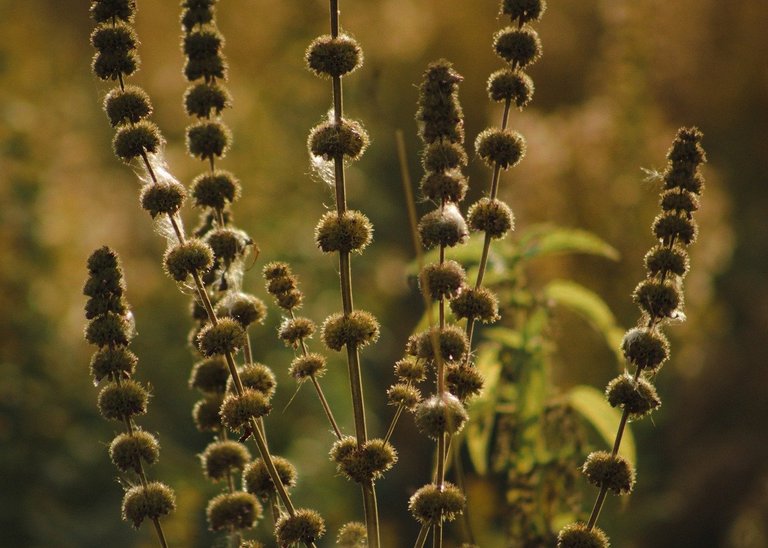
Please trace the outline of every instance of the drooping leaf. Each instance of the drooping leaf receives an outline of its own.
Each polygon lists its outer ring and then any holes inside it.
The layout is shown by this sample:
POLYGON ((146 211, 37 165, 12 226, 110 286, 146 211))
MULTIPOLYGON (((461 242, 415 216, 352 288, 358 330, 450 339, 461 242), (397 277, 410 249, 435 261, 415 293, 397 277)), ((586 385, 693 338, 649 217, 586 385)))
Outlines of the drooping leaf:
POLYGON ((612 246, 597 236, 590 232, 578 229, 560 227, 552 225, 537 225, 526 231, 519 243, 519 253, 522 259, 529 259, 546 255, 569 253, 584 253, 604 257, 611 260, 616 260, 620 257, 618 251, 612 246))
POLYGON ((608 346, 614 353, 620 365, 624 363, 624 358, 620 349, 624 331, 617 323, 613 313, 603 299, 594 292, 579 284, 568 280, 554 280, 545 286, 543 292, 545 297, 576 313, 586 320, 595 330, 603 336, 608 346))
MULTIPOLYGON (((593 427, 606 443, 609 450, 613 447, 618 426, 621 419, 621 411, 610 406, 602 392, 593 387, 584 385, 579 385, 572 388, 567 395, 570 405, 593 427)), ((636 461, 636 452, 634 439, 628 424, 624 431, 619 453, 634 465, 636 461)))

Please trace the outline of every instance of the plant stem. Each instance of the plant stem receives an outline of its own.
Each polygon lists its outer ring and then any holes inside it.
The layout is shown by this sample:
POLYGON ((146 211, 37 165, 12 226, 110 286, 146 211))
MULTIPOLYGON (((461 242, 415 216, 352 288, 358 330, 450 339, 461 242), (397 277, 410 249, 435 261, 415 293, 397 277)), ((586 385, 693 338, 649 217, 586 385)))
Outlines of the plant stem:
POLYGON ((426 541, 431 525, 427 524, 423 524, 419 532, 418 536, 414 544, 414 548, 422 548, 426 541))
MULTIPOLYGON (((269 450, 263 428, 263 420, 259 419, 251 419, 248 424, 261 457, 265 464, 270 477, 283 504, 291 516, 295 515, 295 509, 289 496, 280 478, 269 450)), ((209 321, 214 326, 218 324, 218 320, 209 297, 198 272, 193 272, 192 276, 197 294, 207 313, 209 321)), ((244 389, 235 361, 231 352, 226 352, 224 355, 237 395, 243 395, 244 389)), ((185 235, 174 215, 167 215, 180 245, 185 242, 185 235)), ((146 152, 142 152, 142 159, 149 175, 153 182, 157 184, 157 179, 146 152)), ((314 543, 307 542, 307 547, 315 547, 314 543)), ((165 548, 164 539, 160 540, 165 548)))
MULTIPOLYGON (((365 417, 364 397, 359 356, 357 345, 347 345, 347 357, 357 443, 360 448, 367 440, 367 429, 365 417)), ((369 545, 373 548, 379 548, 380 540, 377 505, 373 482, 361 483, 369 545)), ((339 255, 340 282, 344 315, 348 316, 354 310, 353 305, 350 257, 349 252, 341 251, 339 255)), ((336 208, 340 218, 346 210, 346 195, 343 156, 335 156, 334 163, 336 208)), ((341 125, 343 118, 343 98, 341 77, 335 75, 332 79, 334 113, 334 124, 341 125)), ((336 38, 339 34, 339 0, 330 0, 330 19, 331 37, 336 38)))
MULTIPOLYGON (((475 285, 475 289, 479 289, 482 285, 487 263, 491 241, 490 235, 486 232, 484 238, 484 242, 475 285)), ((491 182, 490 195, 490 200, 495 200, 498 195, 501 167, 497 162, 494 166, 491 182)), ((507 128, 511 106, 511 102, 508 98, 505 102, 502 118, 501 129, 504 130, 507 128)), ((470 350, 471 347, 475 321, 475 317, 468 317, 466 327, 466 332, 470 350)), ((465 363, 469 364, 470 354, 468 353, 465 363)))
MULTIPOLYGON (((315 375, 311 375, 310 378, 326 415, 333 429, 336 436, 339 440, 342 438, 342 434, 338 425, 334 417, 329 404, 323 392, 318 379, 315 375)), ((300 343, 303 355, 306 357, 309 353, 305 339, 300 337, 300 343)), ((290 311, 291 318, 295 320, 296 316, 292 308, 290 311)))
MULTIPOLYGON (((152 519, 158 540, 162 548, 167 548, 168 546, 159 518, 156 517, 152 519)), ((138 459, 138 474, 141 485, 146 489, 149 483, 141 459, 138 459)), ((134 428, 132 421, 129 417, 125 417, 124 420, 128 434, 133 436, 134 428)), ((121 383, 119 375, 112 375, 112 378, 119 387, 121 383)))

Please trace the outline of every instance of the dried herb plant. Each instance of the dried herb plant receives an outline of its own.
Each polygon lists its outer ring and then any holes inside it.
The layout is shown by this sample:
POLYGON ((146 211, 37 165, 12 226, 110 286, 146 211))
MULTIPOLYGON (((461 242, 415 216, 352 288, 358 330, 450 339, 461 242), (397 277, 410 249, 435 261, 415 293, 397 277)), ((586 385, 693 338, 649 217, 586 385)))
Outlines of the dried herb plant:
POLYGON ((606 397, 611 406, 622 408, 622 414, 611 452, 599 451, 590 454, 583 466, 582 471, 590 483, 598 487, 599 492, 587 523, 574 523, 562 529, 558 538, 558 548, 605 547, 609 545, 608 537, 596 524, 608 491, 621 496, 631 492, 637 479, 634 465, 618 454, 627 423, 648 416, 662 404, 652 381, 669 357, 669 343, 661 328, 671 322, 684 320, 682 282, 689 269, 688 247, 695 241, 698 229, 692 215, 699 207, 699 199, 704 183, 699 167, 707 160, 701 145, 702 133, 696 128, 680 128, 667 155, 668 165, 659 178, 663 184, 660 202, 662 211, 654 220, 652 230, 659 243, 645 255, 647 276, 635 289, 633 299, 642 314, 636 327, 627 331, 622 342, 622 350, 627 362, 634 370, 618 376, 609 383, 606 389, 606 397))
MULTIPOLYGON (((391 441, 403 412, 412 413, 417 428, 435 443, 433 470, 426 484, 402 497, 420 527, 415 546, 422 547, 431 533, 435 548, 446 545, 444 523, 464 517, 466 547, 476 545, 471 532, 459 450, 465 440, 474 466, 481 475, 490 455, 490 434, 464 427, 489 400, 498 429, 493 456, 504 470, 507 504, 521 514, 541 508, 513 495, 515 486, 542 480, 546 509, 556 508, 553 497, 567 498, 573 474, 564 468, 582 445, 571 407, 552 397, 542 342, 524 363, 543 386, 533 407, 500 417, 497 407, 526 401, 497 395, 512 386, 521 393, 534 384, 496 374, 484 388, 488 360, 505 370, 504 353, 516 349, 509 327, 489 328, 478 334, 477 323, 496 323, 505 307, 514 308, 507 291, 519 281, 502 281, 488 269, 492 241, 503 239, 514 227, 513 211, 498 197, 502 173, 520 163, 526 148, 524 137, 508 127, 512 108, 524 109, 533 97, 533 81, 524 71, 541 57, 541 42, 532 24, 540 20, 547 6, 543 0, 500 0, 500 12, 511 24, 494 35, 493 49, 508 65, 492 74, 486 87, 491 100, 503 104, 500 127, 485 129, 475 140, 476 155, 492 170, 487 194, 468 208, 466 222, 460 208, 468 190, 463 111, 457 93, 463 79, 449 61, 441 60, 427 66, 420 87, 416 119, 423 146, 420 194, 436 208, 413 224, 420 264, 419 281, 429 325, 409 338, 386 398, 396 411, 383 438, 368 432, 361 350, 377 341, 381 327, 373 315, 354 306, 352 260, 372 242, 373 227, 366 215, 348 206, 347 166, 364 154, 370 140, 361 123, 345 116, 341 82, 363 64, 361 44, 341 29, 338 0, 329 0, 330 32, 311 41, 304 62, 313 74, 330 83, 331 105, 327 119, 312 129, 306 143, 315 173, 332 188, 335 206, 316 223, 314 241, 321 252, 337 256, 342 309, 323 320, 319 337, 330 351, 345 351, 355 435, 345 435, 319 382, 327 367, 325 355, 309 350, 316 323, 298 313, 306 297, 288 263, 276 260, 262 268, 267 290, 284 314, 277 337, 295 352, 288 371, 298 383, 311 382, 334 437, 329 454, 340 476, 361 486, 363 522, 349 521, 337 532, 337 545, 350 547, 402 545, 402 539, 382 538, 376 484, 396 463, 399 455, 391 441), (543 423, 521 443, 507 443, 502 436, 514 417, 543 423), (541 450, 528 471, 513 470, 511 451, 532 451, 541 450), (568 439, 560 444, 550 441, 560 433, 568 439), (447 482, 451 456, 457 466, 447 482), (483 233, 466 247, 471 232, 483 233)), ((136 0, 93 0, 90 11, 97 25, 90 39, 97 52, 91 67, 100 79, 117 83, 105 96, 104 109, 115 131, 114 154, 140 171, 140 201, 167 244, 162 266, 181 291, 192 296, 190 344, 195 360, 188 384, 203 395, 191 411, 197 429, 214 437, 200 455, 204 475, 223 488, 206 506, 209 529, 226 533, 229 545, 254 548, 260 543, 245 538, 268 510, 278 546, 313 545, 326 534, 326 523, 316 510, 296 507, 289 493, 299 475, 292 463, 270 451, 266 426, 277 384, 271 367, 258 362, 248 330, 264 321, 268 308, 257 296, 242 291, 247 262, 258 258, 259 250, 252 237, 235 225, 233 207, 243 191, 237 177, 220 166, 233 138, 221 115, 231 106, 223 37, 216 23, 217 0, 181 1, 183 73, 189 84, 182 102, 193 122, 186 129, 187 152, 204 166, 187 188, 174 178, 163 157, 164 137, 152 121, 149 95, 125 81, 138 69, 137 37, 133 28, 136 0), (187 235, 180 211, 189 197, 199 213, 199 224, 187 235), (245 444, 255 444, 254 457, 245 444)), ((702 185, 697 166, 704 161, 698 130, 681 130, 668 156, 662 212, 653 225, 660 242, 646 257, 648 277, 634 293, 643 314, 639 326, 626 334, 623 351, 636 371, 611 381, 607 390, 608 403, 624 410, 612 453, 591 453, 583 471, 601 490, 588 523, 568 526, 560 532, 559 547, 607 546, 607 540, 595 525, 607 491, 627 492, 634 482, 634 470, 617 452, 627 423, 654 410, 660 403, 649 378, 667 357, 669 347, 659 327, 681 314, 680 283, 688 268, 686 249, 697 233, 692 217, 702 185)), ((91 365, 95 381, 108 381, 98 401, 104 416, 125 423, 127 430, 112 443, 112 459, 124 473, 137 475, 141 483, 127 491, 122 513, 137 526, 146 518, 153 520, 161 545, 167 546, 159 519, 174 508, 173 492, 165 485, 148 481, 142 467, 157 460, 157 439, 136 427, 132 417, 146 411, 147 390, 131 378, 137 359, 126 349, 133 333, 116 255, 105 247, 90 258, 86 339, 100 347, 91 365)), ((508 541, 536 545, 553 541, 552 514, 533 526, 527 515, 507 527, 508 541)), ((547 307, 538 303, 506 322, 520 321, 518 334, 541 338, 547 322, 547 307)), ((510 272, 517 273, 523 261, 500 242, 510 272)))
POLYGON ((122 518, 137 528, 146 520, 152 520, 160 546, 167 547, 167 543, 160 519, 175 510, 175 495, 172 489, 163 483, 149 480, 144 467, 157 463, 159 456, 159 443, 156 437, 136 425, 134 417, 146 414, 150 395, 147 387, 133 379, 139 359, 127 348, 135 334, 134 319, 124 295, 126 287, 117 255, 110 248, 104 247, 97 250, 89 257, 87 265, 89 275, 83 293, 89 297, 85 308, 88 321, 84 336, 88 342, 99 347, 91 359, 90 369, 95 385, 103 384, 98 397, 99 411, 105 419, 122 423, 126 432, 117 435, 108 448, 113 463, 124 476, 128 486, 123 497, 122 518))

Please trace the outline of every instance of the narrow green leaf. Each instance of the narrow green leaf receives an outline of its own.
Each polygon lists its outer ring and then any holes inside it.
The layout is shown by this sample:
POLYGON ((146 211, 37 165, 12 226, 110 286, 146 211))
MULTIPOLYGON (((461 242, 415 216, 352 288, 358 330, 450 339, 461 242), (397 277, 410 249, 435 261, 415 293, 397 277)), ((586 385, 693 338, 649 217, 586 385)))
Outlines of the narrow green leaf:
MULTIPOLYGON (((602 392, 593 387, 584 385, 579 385, 572 388, 567 395, 570 404, 598 433, 605 441, 609 449, 613 447, 617 430, 621 419, 621 411, 610 406, 602 392)), ((634 438, 628 424, 623 435, 619 453, 634 465, 636 461, 636 452, 634 438)))
POLYGON ((537 225, 526 232, 521 239, 519 253, 524 260, 547 255, 570 253, 582 253, 605 257, 611 260, 618 260, 619 254, 615 248, 597 236, 590 232, 578 229, 564 228, 551 225, 537 225))
POLYGON ((499 380, 501 367, 498 359, 497 348, 487 346, 479 348, 476 365, 485 379, 483 391, 473 400, 469 407, 470 420, 465 428, 464 433, 470 460, 476 472, 481 476, 486 474, 488 470, 490 443, 495 419, 499 380))
POLYGON ((543 291, 545 297, 583 317, 594 329, 604 337, 606 343, 616 356, 618 364, 624 365, 624 358, 620 349, 624 331, 617 323, 613 313, 603 299, 594 292, 579 284, 568 280, 554 280, 546 285, 543 291))

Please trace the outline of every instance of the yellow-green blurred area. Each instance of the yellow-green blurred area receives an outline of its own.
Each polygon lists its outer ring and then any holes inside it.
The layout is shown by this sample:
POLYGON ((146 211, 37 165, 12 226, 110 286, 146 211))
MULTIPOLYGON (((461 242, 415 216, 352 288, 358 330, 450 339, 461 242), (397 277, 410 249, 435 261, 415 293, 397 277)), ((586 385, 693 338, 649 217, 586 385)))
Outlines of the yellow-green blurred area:
MULTIPOLYGON (((518 230, 544 222, 593 231, 621 252, 619 262, 580 257, 536 262, 530 279, 571 278, 601 294, 625 328, 638 320, 629 294, 644 274, 642 256, 654 243, 648 227, 658 208, 658 188, 640 168, 663 170, 667 149, 680 125, 700 126, 708 155, 698 243, 691 250, 692 270, 685 282, 687 323, 671 325, 672 359, 656 378, 664 406, 652 418, 633 426, 638 449, 638 482, 633 496, 609 500, 599 522, 617 547, 768 547, 768 215, 768 3, 754 0, 553 0, 538 24, 545 54, 530 71, 536 87, 533 104, 523 112, 513 111, 509 124, 527 138, 528 152, 520 166, 503 175, 501 194, 515 212, 518 230)), ((225 539, 206 530, 204 506, 222 488, 203 479, 198 456, 211 438, 194 430, 190 414, 196 395, 186 385, 193 358, 186 344, 189 300, 161 270, 164 243, 139 205, 136 167, 121 164, 111 153, 112 131, 100 107, 109 85, 91 76, 88 5, 85 0, 0 0, 0 477, 0 545, 11 547, 131 547, 154 545, 150 526, 136 532, 120 519, 121 484, 105 448, 120 426, 100 419, 88 366, 91 349, 83 340, 85 260, 93 249, 107 244, 120 253, 139 333, 132 346, 140 359, 137 378, 152 385, 151 409, 139 422, 162 441, 161 461, 148 472, 176 489, 179 510, 165 522, 173 546, 225 546, 225 539)), ((345 113, 364 122, 373 140, 368 153, 348 170, 349 206, 366 212, 375 225, 375 243, 352 263, 356 305, 377 314, 383 326, 380 341, 362 354, 371 433, 383 436, 393 412, 384 398, 394 364, 422 311, 420 296, 404 274, 413 252, 395 146, 394 131, 405 131, 412 177, 421 178, 414 116, 418 81, 428 62, 445 56, 465 78, 460 91, 469 146, 482 128, 499 123, 501 111, 484 93, 488 75, 502 66, 491 48, 491 35, 503 25, 496 0, 381 0, 341 3, 342 27, 359 40, 365 52, 365 66, 344 80, 345 113)), ((222 0, 217 7, 219 27, 225 36, 233 107, 222 115, 234 134, 234 145, 220 165, 240 177, 244 196, 234 207, 235 218, 262 249, 243 285, 267 301, 260 270, 270 259, 290 261, 307 296, 303 313, 318 321, 340 308, 336 257, 322 255, 312 240, 315 222, 334 203, 331 188, 311 172, 305 135, 331 108, 331 83, 316 78, 304 68, 304 49, 315 36, 328 32, 328 4, 320 0, 222 0)), ((322 545, 329 546, 343 521, 362 518, 360 489, 337 475, 326 453, 334 440, 308 383, 299 390, 286 373, 293 353, 275 338, 280 312, 272 305, 267 323, 253 332, 255 358, 274 368, 280 386, 267 424, 272 450, 294 461, 301 475, 294 495, 298 505, 315 507, 326 517, 330 530, 322 545)), ((186 185, 206 166, 186 155, 180 27, 177 1, 139 1, 140 71, 130 80, 151 94, 171 171, 186 185)), ((406 511, 408 496, 428 480, 432 447, 405 416, 393 439, 401 460, 377 488, 386 546, 412 546, 419 528, 406 511)), ((611 349, 573 314, 556 316, 552 336, 558 346, 555 374, 559 387, 586 384, 602 389, 617 372, 611 349)), ((346 433, 353 433, 346 366, 342 354, 333 354, 324 385, 346 433)), ((469 503, 477 533, 501 529, 494 486, 473 482, 469 503)), ((489 171, 475 158, 470 166, 470 203, 488 191, 489 171)), ((584 505, 590 505, 595 490, 585 487, 584 505)), ((187 226, 196 223, 194 211, 186 210, 187 226)))

